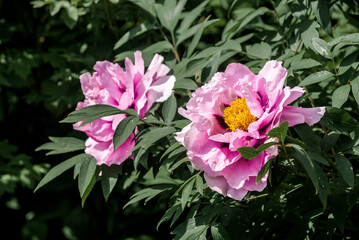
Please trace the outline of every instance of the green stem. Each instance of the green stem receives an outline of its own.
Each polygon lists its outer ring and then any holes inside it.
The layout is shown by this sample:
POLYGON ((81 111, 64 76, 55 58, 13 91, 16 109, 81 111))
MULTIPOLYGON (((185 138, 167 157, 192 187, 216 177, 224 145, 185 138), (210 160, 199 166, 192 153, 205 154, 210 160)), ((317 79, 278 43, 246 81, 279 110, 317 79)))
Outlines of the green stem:
POLYGON ((152 127, 156 127, 159 128, 159 126, 148 122, 142 119, 140 119, 140 121, 147 125, 152 127))

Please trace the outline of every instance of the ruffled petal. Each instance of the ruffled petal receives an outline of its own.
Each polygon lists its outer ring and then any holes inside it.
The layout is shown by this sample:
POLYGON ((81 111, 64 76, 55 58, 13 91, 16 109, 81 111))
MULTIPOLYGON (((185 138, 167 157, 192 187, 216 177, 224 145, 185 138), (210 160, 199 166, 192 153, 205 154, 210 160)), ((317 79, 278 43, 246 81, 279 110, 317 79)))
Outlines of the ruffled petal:
POLYGON ((277 100, 277 98, 281 92, 284 84, 287 72, 287 71, 284 67, 283 69, 281 62, 275 61, 268 61, 260 71, 258 75, 262 77, 266 80, 266 91, 268 96, 269 102, 270 105, 274 105, 277 100))
POLYGON ((290 106, 285 106, 282 113, 281 118, 281 122, 289 121, 288 122, 290 127, 298 124, 307 123, 308 125, 312 125, 320 121, 320 120, 323 116, 325 112, 325 107, 307 108, 296 107, 290 106))

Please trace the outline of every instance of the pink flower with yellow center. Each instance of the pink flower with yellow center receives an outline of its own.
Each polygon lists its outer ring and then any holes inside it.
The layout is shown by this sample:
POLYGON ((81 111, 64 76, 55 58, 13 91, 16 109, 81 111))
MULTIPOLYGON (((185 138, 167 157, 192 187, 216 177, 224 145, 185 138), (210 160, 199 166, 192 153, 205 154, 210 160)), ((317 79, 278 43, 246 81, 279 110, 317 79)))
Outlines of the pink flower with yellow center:
POLYGON ((268 138, 265 134, 274 127, 278 127, 283 122, 288 121, 289 126, 305 123, 312 125, 318 122, 324 114, 325 107, 306 108, 287 106, 300 97, 305 91, 299 87, 292 88, 288 87, 283 88, 286 76, 287 70, 281 66, 281 62, 268 61, 258 75, 253 74, 247 67, 241 64, 229 64, 224 72, 216 73, 210 82, 195 91, 186 106, 187 110, 180 108, 178 113, 192 121, 175 138, 186 147, 188 156, 194 168, 204 171, 204 177, 209 187, 225 196, 240 200, 250 191, 262 191, 267 185, 267 174, 256 184, 256 176, 267 161, 279 153, 276 145, 269 148, 254 159, 248 160, 243 158, 237 149, 248 146, 256 148, 265 143, 268 138))

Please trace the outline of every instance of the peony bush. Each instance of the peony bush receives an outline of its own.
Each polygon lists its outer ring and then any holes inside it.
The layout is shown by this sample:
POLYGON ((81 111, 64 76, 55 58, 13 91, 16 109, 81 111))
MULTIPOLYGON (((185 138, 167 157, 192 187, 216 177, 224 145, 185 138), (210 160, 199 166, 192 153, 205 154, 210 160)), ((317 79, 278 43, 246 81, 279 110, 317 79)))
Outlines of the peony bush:
MULTIPOLYGON (((356 1, 271 1, 267 2, 237 1, 131 1, 122 1, 124 9, 133 9, 135 22, 128 16, 123 21, 130 21, 118 30, 111 19, 106 19, 112 31, 119 31, 113 44, 112 56, 105 60, 97 59, 92 72, 89 65, 75 81, 79 81, 85 99, 72 105, 67 116, 60 122, 73 124, 74 131, 64 137, 50 138, 51 142, 42 145, 36 150, 48 150, 52 153, 65 153, 72 156, 49 170, 36 187, 35 191, 73 167, 73 177, 77 178, 82 207, 102 191, 105 201, 112 201, 119 213, 144 213, 152 207, 163 217, 156 216, 157 231, 167 231, 175 239, 262 239, 270 238, 309 239, 354 238, 357 233, 358 193, 358 120, 359 88, 358 27, 351 19, 359 15, 356 1), (120 201, 114 197, 116 193, 131 194, 120 201)), ((64 16, 72 11, 96 11, 97 1, 85 4, 81 2, 60 6, 64 16)), ((118 1, 109 1, 110 6, 122 6, 118 1)), ((73 24, 81 24, 81 13, 73 24)), ((107 8, 107 18, 111 18, 111 8, 107 8)))

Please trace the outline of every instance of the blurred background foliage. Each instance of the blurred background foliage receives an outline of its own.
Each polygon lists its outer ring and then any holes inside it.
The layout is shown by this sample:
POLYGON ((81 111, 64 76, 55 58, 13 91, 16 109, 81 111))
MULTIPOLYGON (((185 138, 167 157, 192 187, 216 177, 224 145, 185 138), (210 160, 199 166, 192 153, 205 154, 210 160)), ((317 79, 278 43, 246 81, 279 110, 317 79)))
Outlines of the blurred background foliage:
MULTIPOLYGON (((0 0, 0 197, 1 229, 12 234, 12 239, 170 239, 175 235, 176 239, 256 239, 332 239, 354 239, 358 237, 359 207, 358 171, 359 139, 358 125, 359 81, 358 75, 359 11, 357 0, 286 0, 251 0, 169 1, 139 0, 42 0, 36 1, 0 0), (297 161, 294 170, 284 155, 279 155, 271 168, 272 179, 264 193, 272 197, 260 197, 262 193, 253 193, 249 199, 239 202, 221 196, 208 189, 199 173, 194 173, 188 161, 177 162, 185 157, 183 148, 177 146, 170 137, 150 147, 147 151, 146 160, 138 159, 135 167, 128 160, 122 167, 118 182, 107 202, 103 199, 101 187, 96 184, 83 209, 72 172, 67 172, 34 194, 34 187, 44 174, 52 167, 73 155, 69 153, 47 157, 34 150, 53 136, 86 138, 83 134, 72 130, 71 124, 58 124, 83 98, 78 78, 80 74, 91 70, 96 61, 105 60, 120 62, 126 57, 131 57, 135 50, 142 50, 147 61, 157 52, 165 57, 166 64, 172 68, 177 80, 175 87, 178 107, 188 101, 188 93, 209 80, 215 72, 224 70, 229 62, 244 63, 256 73, 268 59, 281 60, 288 70, 287 85, 292 87, 298 85, 305 87, 307 92, 298 102, 301 106, 332 106, 326 118, 313 129, 301 126, 290 130, 289 135, 302 140, 308 153, 315 161, 316 169, 325 173, 328 182, 316 182, 325 185, 318 195, 309 177, 297 161), (158 176, 176 187, 164 192, 161 198, 150 201, 158 192, 144 193, 146 186, 153 187, 158 176), (183 14, 173 21, 167 21, 166 14, 177 5, 183 4, 183 14), (167 166, 169 170, 183 169, 171 176, 160 166, 167 166), (162 165, 158 159, 165 155, 169 155, 162 165), (173 146, 170 153, 162 147, 173 146), (134 193, 131 204, 123 209, 134 193), (157 232, 156 227, 159 220, 162 224, 157 232), (337 166, 341 159, 345 164, 337 166), (175 191, 177 195, 168 201, 175 191), (145 204, 139 200, 147 199, 145 204)), ((153 111, 161 112, 161 107, 157 106, 153 111)))

